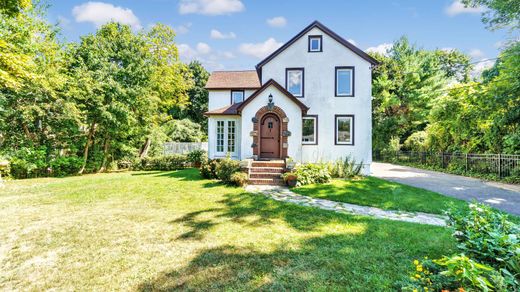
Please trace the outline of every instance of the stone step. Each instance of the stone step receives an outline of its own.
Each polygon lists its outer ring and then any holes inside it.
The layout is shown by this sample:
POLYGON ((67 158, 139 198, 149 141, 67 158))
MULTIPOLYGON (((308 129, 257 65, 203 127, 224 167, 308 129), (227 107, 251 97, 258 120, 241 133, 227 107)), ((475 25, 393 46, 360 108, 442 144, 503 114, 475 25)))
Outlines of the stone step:
POLYGON ((284 172, 284 168, 282 167, 253 167, 249 170, 251 170, 251 173, 278 173, 280 174, 284 172))
POLYGON ((283 180, 279 178, 278 179, 272 178, 250 178, 249 180, 249 184, 254 185, 283 185, 285 184, 283 180))
POLYGON ((277 179, 281 178, 281 173, 277 173, 263 172, 253 172, 251 173, 250 174, 250 178, 277 178, 277 179))
POLYGON ((273 167, 278 168, 280 167, 285 168, 285 162, 283 161, 253 161, 252 163, 252 167, 273 167))

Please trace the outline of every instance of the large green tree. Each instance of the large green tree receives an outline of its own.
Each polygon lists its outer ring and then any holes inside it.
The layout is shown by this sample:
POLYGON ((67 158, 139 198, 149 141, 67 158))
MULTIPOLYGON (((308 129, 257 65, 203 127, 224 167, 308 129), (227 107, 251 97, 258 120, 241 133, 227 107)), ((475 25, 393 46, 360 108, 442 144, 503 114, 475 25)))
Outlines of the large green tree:
POLYGON ((493 29, 497 29, 507 27, 514 29, 520 29, 520 1, 516 0, 462 0, 462 3, 470 7, 477 7, 482 6, 487 8, 483 13, 482 20, 489 28, 493 29))

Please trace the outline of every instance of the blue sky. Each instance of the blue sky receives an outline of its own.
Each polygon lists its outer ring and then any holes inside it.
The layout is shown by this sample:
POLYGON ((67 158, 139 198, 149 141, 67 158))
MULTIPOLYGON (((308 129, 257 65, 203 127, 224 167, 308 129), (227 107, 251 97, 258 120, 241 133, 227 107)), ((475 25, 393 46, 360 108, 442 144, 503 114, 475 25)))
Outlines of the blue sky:
MULTIPOLYGON (((127 23, 136 29, 147 28, 158 21, 176 28, 178 45, 182 60, 200 59, 208 70, 252 69, 262 58, 292 37, 314 20, 318 20, 345 38, 352 41, 363 50, 382 50, 399 37, 405 34, 414 43, 421 47, 429 49, 442 48, 455 48, 471 55, 474 60, 496 57, 500 49, 500 42, 507 40, 508 34, 506 30, 491 32, 485 28, 480 19, 482 9, 476 8, 471 9, 465 8, 455 0, 408 0, 398 1, 370 0, 360 1, 332 0, 328 1, 286 0, 271 1, 233 0, 120 0, 86 1, 76 0, 60 1, 47 0, 50 5, 48 17, 51 22, 61 21, 63 38, 69 41, 78 41, 80 36, 94 32, 98 26, 112 19, 127 23)), ((478 66, 490 66, 485 61, 478 66)))

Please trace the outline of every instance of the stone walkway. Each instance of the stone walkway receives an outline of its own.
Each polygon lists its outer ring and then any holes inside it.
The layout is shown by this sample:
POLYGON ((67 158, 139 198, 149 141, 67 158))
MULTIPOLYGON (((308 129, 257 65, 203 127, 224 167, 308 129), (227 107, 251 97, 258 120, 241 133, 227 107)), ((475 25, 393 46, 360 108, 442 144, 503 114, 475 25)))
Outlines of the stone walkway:
POLYGON ((364 206, 332 201, 324 199, 318 199, 300 195, 293 192, 286 187, 279 186, 257 185, 248 185, 245 190, 252 193, 259 193, 278 201, 288 202, 304 206, 308 206, 343 213, 348 213, 358 215, 372 216, 377 218, 431 225, 442 226, 446 226, 445 217, 439 215, 417 212, 408 212, 385 210, 379 208, 364 206))

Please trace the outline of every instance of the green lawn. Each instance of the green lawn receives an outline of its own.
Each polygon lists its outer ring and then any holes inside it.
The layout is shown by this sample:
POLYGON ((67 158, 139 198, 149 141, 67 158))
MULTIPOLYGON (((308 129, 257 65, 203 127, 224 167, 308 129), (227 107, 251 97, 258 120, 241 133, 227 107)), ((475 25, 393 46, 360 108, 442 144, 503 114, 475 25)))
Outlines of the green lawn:
POLYGON ((173 290, 207 290, 214 289, 245 290, 257 289, 268 290, 352 290, 375 291, 388 290, 395 281, 407 276, 412 260, 425 256, 434 258, 454 252, 455 244, 446 228, 353 216, 273 201, 262 196, 245 193, 242 189, 223 186, 215 182, 201 179, 195 169, 172 172, 145 172, 90 175, 81 177, 37 179, 8 182, 0 191, 0 290, 173 290))
POLYGON ((385 180, 373 177, 361 177, 352 179, 337 179, 327 184, 320 184, 308 185, 291 189, 295 192, 303 195, 335 201, 376 207, 389 210, 393 210, 423 212, 438 214, 442 214, 446 208, 447 204, 452 203, 457 207, 463 207, 468 204, 461 200, 449 197, 430 191, 385 180))

